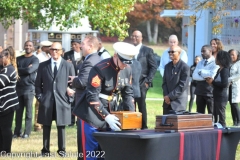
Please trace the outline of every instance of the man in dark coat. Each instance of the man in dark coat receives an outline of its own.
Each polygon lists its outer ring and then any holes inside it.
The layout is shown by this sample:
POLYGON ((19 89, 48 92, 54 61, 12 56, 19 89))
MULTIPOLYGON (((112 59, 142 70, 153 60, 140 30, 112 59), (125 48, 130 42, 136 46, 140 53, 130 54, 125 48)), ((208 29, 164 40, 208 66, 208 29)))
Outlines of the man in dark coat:
POLYGON ((152 49, 146 46, 142 45, 142 34, 141 32, 137 30, 138 31, 134 31, 131 36, 132 42, 136 47, 139 51, 139 53, 134 57, 141 63, 142 69, 142 70, 139 82, 140 83, 140 87, 141 97, 137 98, 135 98, 135 102, 138 106, 139 111, 142 113, 142 129, 147 129, 147 118, 146 99, 146 95, 149 88, 153 86, 152 83, 153 78, 157 69, 157 65, 155 60, 154 58, 154 54, 152 49))
MULTIPOLYGON (((68 61, 68 62, 73 64, 75 71, 75 75, 78 75, 79 71, 79 68, 83 62, 84 58, 81 51, 81 41, 78 39, 73 39, 71 42, 71 44, 72 50, 69 51, 64 54, 63 58, 68 61)), ((74 126, 75 122, 75 116, 73 115, 71 115, 71 124, 68 126, 74 126)), ((71 101, 71 111, 72 111, 75 105, 75 99, 72 103, 71 101)))
POLYGON ((50 51, 52 58, 40 64, 37 74, 37 78, 35 83, 36 91, 36 99, 40 102, 38 118, 38 123, 43 124, 43 145, 42 154, 43 156, 51 154, 49 149, 50 141, 50 134, 52 121, 55 120, 56 122, 58 133, 58 151, 57 151, 60 156, 65 156, 65 125, 71 124, 71 114, 70 97, 73 96, 75 91, 68 87, 68 76, 74 76, 75 74, 73 65, 61 58, 62 51, 62 47, 60 43, 56 42, 51 45, 50 51))
POLYGON ((171 60, 165 67, 165 71, 164 73, 162 86, 164 98, 163 107, 163 114, 168 114, 170 110, 178 111, 182 110, 186 110, 188 99, 188 89, 190 74, 190 69, 188 65, 183 61, 180 58, 181 52, 181 48, 178 46, 171 46, 168 52, 171 60))
MULTIPOLYGON (((135 109, 133 95, 131 75, 131 68, 127 64, 131 63, 132 58, 137 52, 136 48, 132 45, 127 43, 122 42, 118 42, 113 45, 115 52, 113 57, 109 59, 105 59, 100 62, 93 67, 90 72, 88 81, 86 89, 74 108, 73 112, 80 120, 82 128, 82 137, 83 141, 82 145, 84 149, 83 153, 89 152, 89 153, 98 151, 99 147, 98 143, 92 135, 94 132, 98 132, 102 130, 107 130, 111 129, 115 131, 119 131, 121 125, 118 118, 113 114, 111 112, 116 110, 116 95, 121 93, 123 110, 130 111, 134 111, 135 109)), ((102 155, 97 155, 100 157, 91 157, 94 159, 101 158, 102 155)))
MULTIPOLYGON (((80 65, 78 76, 71 76, 69 77, 70 79, 69 83, 72 83, 72 88, 73 86, 76 90, 75 97, 75 102, 77 102, 79 100, 87 85, 89 74, 90 71, 94 65, 101 61, 101 57, 99 56, 97 52, 98 46, 98 41, 97 37, 91 36, 86 36, 81 45, 83 55, 85 58, 85 59, 81 66, 80 65)), ((81 128, 81 124, 80 120, 78 120, 77 127, 77 132, 78 150, 78 154, 83 153, 82 148, 82 143, 81 128)))

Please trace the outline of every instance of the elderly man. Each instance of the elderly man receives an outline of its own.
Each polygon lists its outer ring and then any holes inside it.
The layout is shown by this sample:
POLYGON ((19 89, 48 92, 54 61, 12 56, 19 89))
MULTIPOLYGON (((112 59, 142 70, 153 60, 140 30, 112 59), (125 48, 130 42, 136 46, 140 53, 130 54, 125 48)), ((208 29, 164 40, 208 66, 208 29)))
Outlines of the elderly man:
POLYGON ((146 95, 149 88, 153 86, 152 81, 157 69, 157 65, 155 59, 154 61, 154 57, 153 50, 152 49, 142 44, 142 39, 143 41, 142 34, 140 31, 137 30, 132 33, 131 38, 133 44, 137 49, 139 53, 135 55, 135 59, 137 59, 140 63, 142 68, 141 75, 139 80, 141 96, 137 98, 135 98, 135 102, 137 105, 140 113, 141 111, 142 115, 142 129, 146 129, 148 128, 147 123, 147 116, 146 99, 146 95))
POLYGON ((169 56, 171 60, 165 67, 165 72, 164 73, 162 86, 164 98, 163 107, 163 114, 168 114, 170 110, 178 111, 182 110, 186 110, 188 99, 188 88, 190 73, 190 69, 188 65, 183 61, 180 58, 181 52, 182 52, 180 47, 178 46, 171 46, 168 51, 169 56))
POLYGON ((65 125, 71 124, 71 111, 70 98, 74 95, 75 91, 68 87, 68 76, 75 76, 74 68, 72 64, 68 62, 61 57, 62 53, 62 46, 59 42, 54 42, 51 47, 50 50, 51 55, 51 59, 41 63, 38 70, 35 84, 35 88, 36 98, 40 103, 38 116, 38 120, 37 122, 43 125, 43 147, 41 151, 42 156, 50 156, 50 136, 52 121, 54 120, 56 121, 58 136, 58 149, 57 153, 61 156, 66 156, 65 145, 65 125))
MULTIPOLYGON (((124 110, 129 111, 133 111, 135 110, 131 80, 132 75, 130 66, 128 64, 132 63, 132 58, 137 52, 136 48, 132 45, 124 42, 116 42, 113 46, 115 53, 112 58, 103 60, 92 68, 89 74, 88 82, 87 87, 79 101, 74 109, 73 113, 81 120, 82 132, 82 138, 84 143, 82 144, 83 148, 83 154, 85 155, 86 151, 91 153, 99 150, 99 146, 98 143, 92 135, 94 132, 98 132, 102 130, 107 130, 111 129, 115 131, 119 131, 120 124, 117 117, 113 114, 111 114, 111 111, 115 111, 117 106, 116 99, 117 94, 121 94, 123 100, 122 105, 124 110)), ((101 158, 100 156, 92 155, 96 157, 87 157, 93 159, 101 158)))
MULTIPOLYGON (((164 73, 165 65, 169 63, 171 60, 169 56, 168 51, 171 49, 169 48, 168 49, 164 51, 161 57, 160 65, 159 68, 161 76, 163 77, 164 73)), ((169 38, 169 43, 168 41, 169 47, 170 47, 174 46, 178 46, 178 39, 176 35, 171 35, 169 38)), ((188 57, 186 52, 182 49, 181 50, 180 59, 184 61, 186 64, 188 61, 188 57)))
POLYGON ((111 57, 108 51, 103 47, 101 38, 99 37, 98 36, 99 45, 98 50, 98 54, 101 58, 102 59, 106 59, 111 57))

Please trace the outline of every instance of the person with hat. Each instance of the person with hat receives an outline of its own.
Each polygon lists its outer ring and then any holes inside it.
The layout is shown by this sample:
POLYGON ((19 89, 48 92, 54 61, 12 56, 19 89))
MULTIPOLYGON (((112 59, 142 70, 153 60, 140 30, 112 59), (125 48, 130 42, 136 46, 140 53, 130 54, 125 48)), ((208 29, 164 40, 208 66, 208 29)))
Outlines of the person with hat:
POLYGON ((52 42, 48 41, 44 41, 40 42, 40 44, 42 52, 36 52, 36 56, 39 60, 39 63, 43 62, 47 60, 51 57, 50 54, 50 48, 52 44, 52 42))
MULTIPOLYGON (((103 130, 107 130, 120 131, 120 127, 121 125, 118 118, 110 112, 118 110, 117 105, 116 96, 121 94, 122 99, 122 103, 121 105, 125 111, 135 111, 132 84, 132 73, 131 68, 128 64, 132 64, 132 59, 137 52, 138 52, 134 46, 128 43, 122 42, 118 42, 113 45, 115 52, 113 57, 103 60, 94 66, 90 71, 87 86, 81 97, 77 103, 72 113, 79 118, 81 123, 82 128, 81 133, 82 131, 81 138, 85 140, 82 141, 83 151, 83 156, 86 157, 86 153, 93 151, 95 152, 99 150, 99 146, 97 141, 94 138, 92 134, 103 130)), ((91 159, 96 159, 101 157, 91 157, 91 159)))
MULTIPOLYGON (((81 52, 81 40, 77 39, 72 39, 71 44, 72 50, 69 51, 65 53, 64 54, 63 58, 68 61, 68 62, 73 64, 75 71, 75 75, 78 75, 80 65, 83 63, 84 58, 81 52)), ((75 122, 75 117, 76 116, 72 115, 71 120, 71 124, 68 126, 74 126, 75 122)), ((75 103, 74 99, 73 102, 71 104, 71 109, 73 110, 75 103)))

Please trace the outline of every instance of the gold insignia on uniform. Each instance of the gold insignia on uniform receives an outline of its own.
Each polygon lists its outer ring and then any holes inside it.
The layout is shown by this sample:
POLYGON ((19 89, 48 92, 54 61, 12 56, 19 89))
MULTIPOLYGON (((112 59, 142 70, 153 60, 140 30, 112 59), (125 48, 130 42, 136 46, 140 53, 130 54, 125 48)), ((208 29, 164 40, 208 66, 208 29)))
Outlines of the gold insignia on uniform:
POLYGON ((98 75, 97 75, 93 77, 91 83, 92 86, 96 88, 100 86, 101 82, 101 80, 98 75))

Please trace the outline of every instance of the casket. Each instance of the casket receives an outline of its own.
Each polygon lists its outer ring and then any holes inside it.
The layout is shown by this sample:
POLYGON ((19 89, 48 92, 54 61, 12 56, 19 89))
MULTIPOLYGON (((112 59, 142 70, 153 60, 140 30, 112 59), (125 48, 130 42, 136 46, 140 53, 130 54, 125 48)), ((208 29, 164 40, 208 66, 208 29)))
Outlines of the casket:
POLYGON ((213 123, 212 120, 212 115, 210 114, 196 114, 178 115, 170 114, 168 115, 160 115, 156 116, 156 125, 155 130, 156 132, 160 132, 183 131, 205 130, 210 129, 214 129, 213 123))
POLYGON ((121 124, 121 129, 138 129, 142 128, 142 113, 138 112, 128 111, 117 111, 115 112, 111 112, 111 114, 113 114, 117 117, 118 117, 121 124))

